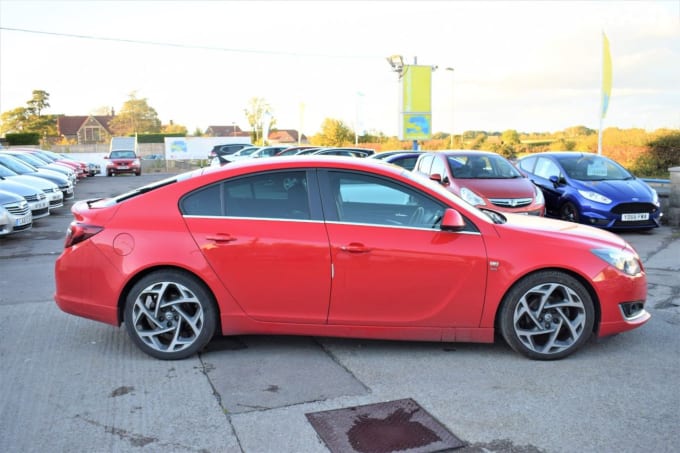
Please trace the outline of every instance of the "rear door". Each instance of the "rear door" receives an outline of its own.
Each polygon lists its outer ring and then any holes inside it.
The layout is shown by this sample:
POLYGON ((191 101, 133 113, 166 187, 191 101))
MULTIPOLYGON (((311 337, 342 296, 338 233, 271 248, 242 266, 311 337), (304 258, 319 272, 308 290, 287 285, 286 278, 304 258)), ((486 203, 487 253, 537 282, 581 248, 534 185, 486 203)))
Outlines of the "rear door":
POLYGON ((327 233, 321 215, 317 185, 313 173, 309 179, 305 170, 273 171, 224 181, 193 192, 181 200, 180 206, 189 229, 200 249, 224 285, 247 314, 258 320, 303 323, 326 323, 330 293, 331 267, 327 233))

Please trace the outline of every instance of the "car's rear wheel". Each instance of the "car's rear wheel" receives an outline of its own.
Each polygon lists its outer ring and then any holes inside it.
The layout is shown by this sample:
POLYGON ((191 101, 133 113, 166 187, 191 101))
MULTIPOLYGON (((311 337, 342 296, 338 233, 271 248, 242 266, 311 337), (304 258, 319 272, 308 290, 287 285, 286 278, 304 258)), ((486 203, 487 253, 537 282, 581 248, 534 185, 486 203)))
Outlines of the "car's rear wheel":
POLYGON ((133 286, 127 296, 124 311, 124 320, 129 336, 144 352, 158 359, 169 360, 183 359, 193 355, 206 346, 215 333, 217 322, 217 314, 213 297, 200 281, 187 273, 175 270, 166 270, 152 273, 143 278, 133 286))
POLYGON ((560 218, 567 221, 574 222, 578 223, 580 220, 580 216, 577 208, 574 204, 570 202, 566 202, 560 209, 560 218))
POLYGON ((516 351, 532 359, 543 360, 552 360, 566 357, 581 347, 591 336, 595 319, 594 305, 591 296, 583 284, 573 277, 562 272, 554 271, 544 271, 532 275, 522 280, 511 289, 503 300, 499 319, 501 333, 507 343, 516 351))

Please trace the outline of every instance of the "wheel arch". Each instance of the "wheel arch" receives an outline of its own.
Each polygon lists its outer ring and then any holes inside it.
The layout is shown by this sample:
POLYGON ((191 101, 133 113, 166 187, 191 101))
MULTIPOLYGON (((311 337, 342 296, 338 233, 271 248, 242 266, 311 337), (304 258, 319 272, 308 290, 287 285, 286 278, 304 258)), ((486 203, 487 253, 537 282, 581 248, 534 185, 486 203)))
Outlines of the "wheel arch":
POLYGON ((580 274, 572 270, 556 267, 543 268, 536 269, 524 275, 516 280, 513 284, 508 287, 501 297, 501 301, 498 305, 494 317, 494 332, 500 333, 500 318, 503 306, 507 301, 507 295, 519 284, 524 280, 536 274, 543 272, 560 272, 574 278, 581 283, 588 292, 593 302, 593 306, 595 314, 595 318, 593 326, 594 333, 597 333, 600 324, 601 314, 600 300, 594 288, 588 280, 580 274))
POLYGON ((180 266, 163 265, 151 267, 142 270, 135 275, 128 281, 119 295, 117 302, 117 316, 119 325, 123 324, 124 316, 125 302, 128 295, 133 286, 139 281, 148 275, 160 271, 178 271, 194 278, 201 284, 210 296, 216 312, 217 329, 221 330, 221 311, 215 295, 210 287, 198 274, 180 266))

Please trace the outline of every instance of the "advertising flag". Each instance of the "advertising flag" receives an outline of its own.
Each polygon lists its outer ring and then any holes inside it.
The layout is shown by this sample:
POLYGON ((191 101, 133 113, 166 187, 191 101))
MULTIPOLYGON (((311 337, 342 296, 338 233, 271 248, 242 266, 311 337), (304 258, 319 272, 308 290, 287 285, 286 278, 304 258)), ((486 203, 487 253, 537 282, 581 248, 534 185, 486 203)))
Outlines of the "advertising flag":
POLYGON ((604 118, 606 115, 611 95, 612 83, 612 63, 610 51, 609 42, 606 35, 603 32, 603 57, 602 80, 602 105, 601 118, 604 118))

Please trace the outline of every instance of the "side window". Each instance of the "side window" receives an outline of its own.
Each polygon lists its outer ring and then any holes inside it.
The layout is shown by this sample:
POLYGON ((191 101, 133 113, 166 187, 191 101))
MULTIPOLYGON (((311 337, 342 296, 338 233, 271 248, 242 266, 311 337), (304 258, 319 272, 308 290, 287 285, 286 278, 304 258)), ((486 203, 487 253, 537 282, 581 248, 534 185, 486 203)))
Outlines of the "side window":
POLYGON ((417 171, 418 171, 426 175, 429 175, 433 157, 432 155, 424 155, 418 164, 417 171))
POLYGON ((225 198, 224 203, 226 216, 235 217, 298 219, 310 219, 310 211, 305 171, 287 171, 285 172, 269 172, 228 181, 224 183, 225 198))
POLYGON ((417 191, 389 180, 367 175, 348 172, 329 172, 331 186, 334 190, 338 218, 340 222, 419 228, 434 228, 438 227, 444 208, 440 203, 417 191))
POLYGON ((221 184, 215 184, 210 186, 199 189, 185 196, 180 202, 180 210, 183 215, 204 216, 219 216, 223 215, 222 209, 221 184))
POLYGON ((552 176, 556 176, 560 177, 561 173, 558 166, 550 160, 546 158, 539 158, 537 161, 534 173, 538 176, 543 178, 548 179, 552 176))
POLYGON ((285 172, 270 172, 226 181, 196 190, 184 197, 180 202, 180 209, 183 215, 206 216, 218 216, 279 219, 310 219, 310 210, 307 189, 306 173, 302 171, 289 171, 285 172))
POLYGON ((441 177, 443 182, 443 179, 449 176, 444 163, 441 158, 434 158, 432 164, 431 169, 428 174, 431 175, 435 174, 439 174, 441 177))

